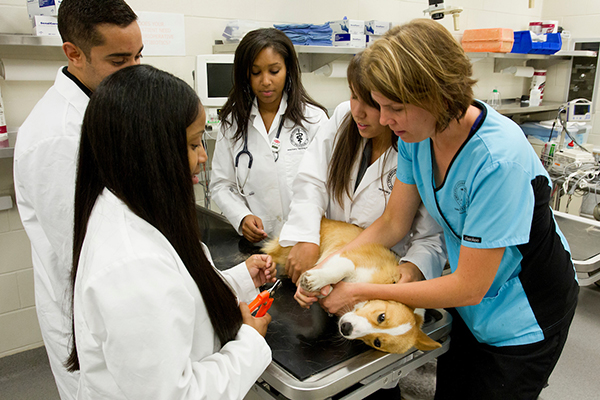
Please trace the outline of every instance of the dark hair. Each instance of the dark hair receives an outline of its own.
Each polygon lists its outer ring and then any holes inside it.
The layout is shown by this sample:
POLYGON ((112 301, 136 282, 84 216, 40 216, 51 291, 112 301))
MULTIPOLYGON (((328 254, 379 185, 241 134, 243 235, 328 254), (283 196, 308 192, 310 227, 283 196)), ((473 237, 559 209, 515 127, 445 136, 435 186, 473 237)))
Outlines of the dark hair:
MULTIPOLYGON (((73 263, 70 288, 74 288, 82 248, 90 215, 98 197, 106 187, 136 214, 161 232, 177 252, 199 289, 207 308, 211 323, 222 345, 235 338, 243 320, 234 293, 210 264, 200 245, 200 233, 196 218, 194 196, 188 157, 186 128, 196 120, 201 104, 193 89, 179 78, 148 65, 125 67, 106 78, 92 95, 83 120, 75 193, 73 263)), ((66 366, 71 371, 79 369, 75 340, 66 366)))
POLYGON ((89 59, 91 47, 102 45, 105 39, 96 29, 97 25, 102 24, 112 24, 121 27, 127 27, 133 22, 137 20, 137 16, 125 1, 121 0, 63 0, 59 8, 58 17, 58 28, 63 42, 71 42, 81 49, 89 59))
POLYGON ((225 126, 230 126, 235 122, 238 127, 233 137, 236 141, 246 136, 248 129, 248 124, 254 96, 250 83, 250 75, 253 63, 260 52, 266 48, 271 48, 283 57, 287 72, 286 83, 284 89, 288 95, 288 102, 284 117, 292 121, 297 125, 301 125, 303 121, 308 122, 304 114, 304 108, 308 103, 320 108, 327 114, 326 109, 311 98, 307 93, 301 82, 301 74, 299 62, 292 42, 283 32, 273 28, 263 28, 248 32, 240 42, 235 52, 234 65, 234 84, 227 101, 221 112, 220 119, 225 126))
MULTIPOLYGON (((345 194, 351 198, 353 192, 350 187, 350 183, 353 170, 352 166, 361 156, 361 151, 362 138, 350 111, 342 122, 336 134, 336 138, 335 145, 328 170, 327 188, 330 195, 342 208, 344 203, 343 199, 345 194)), ((347 78, 352 94, 356 96, 372 108, 380 109, 380 105, 372 99, 370 91, 365 81, 363 67, 361 63, 362 56, 359 52, 350 61, 347 71, 347 78)), ((390 133, 390 146, 397 150, 397 141, 395 135, 392 130, 388 128, 390 133)))

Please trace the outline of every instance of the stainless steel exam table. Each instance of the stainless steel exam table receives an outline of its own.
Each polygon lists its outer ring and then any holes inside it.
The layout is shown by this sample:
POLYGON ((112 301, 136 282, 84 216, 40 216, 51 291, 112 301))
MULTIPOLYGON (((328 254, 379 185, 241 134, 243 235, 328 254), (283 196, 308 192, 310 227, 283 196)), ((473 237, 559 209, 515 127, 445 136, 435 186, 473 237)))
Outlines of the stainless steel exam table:
POLYGON ((590 285, 600 280, 600 222, 594 220, 565 213, 558 211, 554 211, 555 218, 568 243, 571 250, 571 254, 580 286, 590 285))
MULTIPOLYGON (((377 351, 358 341, 350 341, 342 338, 337 329, 337 318, 328 316, 317 303, 308 310, 300 307, 293 298, 296 288, 291 280, 284 278, 282 287, 277 290, 270 312, 272 319, 266 338, 273 352, 273 361, 253 387, 247 398, 272 399, 300 399, 304 400, 319 399, 361 399, 446 352, 450 344, 451 316, 443 309, 427 310, 423 330, 433 339, 443 344, 441 348, 428 352, 413 349, 403 354, 390 354, 377 351)), ((203 241, 209 248, 217 269, 226 269, 243 261, 251 254, 257 253, 261 250, 239 236, 224 217, 210 210, 197 206, 197 217, 203 241)))

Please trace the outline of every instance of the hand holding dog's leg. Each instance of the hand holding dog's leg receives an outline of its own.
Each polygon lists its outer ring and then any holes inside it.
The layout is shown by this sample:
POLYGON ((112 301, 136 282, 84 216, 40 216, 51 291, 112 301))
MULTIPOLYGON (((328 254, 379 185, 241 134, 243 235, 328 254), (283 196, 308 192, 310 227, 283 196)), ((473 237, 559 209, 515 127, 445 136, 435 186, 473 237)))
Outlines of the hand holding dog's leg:
POLYGON ((343 281, 333 285, 333 288, 327 296, 319 300, 319 302, 324 310, 331 314, 341 315, 350 310, 360 301, 355 295, 355 289, 362 283, 348 283, 343 281))
POLYGON ((305 308, 309 308, 314 303, 318 301, 319 292, 309 292, 305 290, 299 285, 296 292, 294 296, 295 300, 299 303, 301 307, 305 308))
POLYGON ((243 323, 248 325, 255 329, 258 333, 265 337, 269 323, 271 322, 271 316, 267 313, 261 317, 255 317, 251 315, 248 305, 244 302, 240 302, 239 307, 242 314, 243 323))
POLYGON ((286 273, 292 280, 292 282, 297 283, 298 279, 302 273, 314 267, 319 257, 319 245, 308 242, 299 242, 292 248, 287 258, 285 266, 286 273))

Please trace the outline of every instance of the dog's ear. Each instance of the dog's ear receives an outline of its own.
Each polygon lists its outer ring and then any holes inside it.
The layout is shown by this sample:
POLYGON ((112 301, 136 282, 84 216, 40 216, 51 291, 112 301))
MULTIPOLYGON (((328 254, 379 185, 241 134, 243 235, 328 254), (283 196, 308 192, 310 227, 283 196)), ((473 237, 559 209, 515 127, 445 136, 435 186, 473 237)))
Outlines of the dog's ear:
POLYGON ((415 348, 423 351, 427 351, 436 349, 441 347, 440 343, 432 339, 419 329, 415 342, 415 348))
POLYGON ((415 339, 415 348, 423 351, 427 351, 436 349, 441 347, 440 343, 432 339, 423 332, 421 328, 423 321, 423 317, 419 314, 415 313, 416 327, 417 331, 417 335, 415 339))

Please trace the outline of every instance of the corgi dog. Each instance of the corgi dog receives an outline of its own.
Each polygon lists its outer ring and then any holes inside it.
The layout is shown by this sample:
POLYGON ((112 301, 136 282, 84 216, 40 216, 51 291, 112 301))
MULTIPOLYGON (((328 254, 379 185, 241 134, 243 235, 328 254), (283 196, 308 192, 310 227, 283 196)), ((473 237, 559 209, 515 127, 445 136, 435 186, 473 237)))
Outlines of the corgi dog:
MULTIPOLYGON (((357 339, 378 350, 391 353, 403 353, 414 347, 420 350, 427 351, 441 347, 441 344, 431 339, 421 330, 424 310, 417 311, 399 302, 380 300, 372 300, 357 304, 340 318, 338 324, 341 335, 348 339, 357 339)), ((397 258, 393 252, 379 244, 366 244, 332 257, 320 268, 308 270, 299 277, 299 284, 305 291, 316 292, 327 285, 334 284, 340 281, 391 284, 398 282, 400 278, 397 258)), ((363 229, 348 223, 323 218, 321 222, 319 263, 357 237, 363 229)), ((284 264, 292 247, 280 247, 277 238, 268 241, 262 248, 263 252, 271 256, 275 263, 284 264)))

